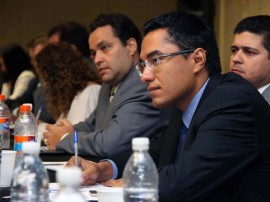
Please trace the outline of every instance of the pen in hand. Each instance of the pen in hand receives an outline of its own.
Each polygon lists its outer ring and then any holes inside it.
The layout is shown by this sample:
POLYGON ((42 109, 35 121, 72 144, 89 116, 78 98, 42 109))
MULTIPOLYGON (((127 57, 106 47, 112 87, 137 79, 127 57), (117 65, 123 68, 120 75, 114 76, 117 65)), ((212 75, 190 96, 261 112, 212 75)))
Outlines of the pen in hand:
POLYGON ((74 147, 75 161, 75 166, 79 167, 78 166, 78 137, 77 132, 75 129, 74 136, 74 147))

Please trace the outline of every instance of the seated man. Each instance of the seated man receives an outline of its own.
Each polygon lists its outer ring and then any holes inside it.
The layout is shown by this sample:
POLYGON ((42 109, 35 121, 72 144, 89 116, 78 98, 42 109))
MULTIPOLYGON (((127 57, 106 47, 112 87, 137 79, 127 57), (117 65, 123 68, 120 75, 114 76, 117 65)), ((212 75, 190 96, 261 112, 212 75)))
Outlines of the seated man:
POLYGON ((169 110, 159 110, 152 105, 150 97, 146 89, 146 85, 141 82, 137 74, 135 67, 139 60, 139 53, 141 41, 141 36, 139 30, 129 18, 121 14, 112 14, 108 15, 99 15, 90 26, 90 31, 89 44, 91 55, 103 82, 99 95, 98 104, 96 109, 85 122, 79 123, 73 126, 66 119, 55 125, 49 125, 45 128, 49 131, 44 133, 45 142, 48 148, 52 150, 56 149, 68 152, 73 154, 73 144, 74 130, 78 131, 78 152, 82 155, 88 155, 106 158, 120 153, 131 148, 131 139, 134 137, 145 136, 149 137, 157 135, 167 128, 169 110))
MULTIPOLYGON (((270 117, 270 109, 268 104, 265 100, 251 84, 233 72, 221 76, 221 70, 218 50, 214 35, 208 25, 197 16, 182 12, 174 12, 165 14, 147 22, 144 29, 145 36, 142 43, 141 62, 137 66, 151 96, 155 106, 162 108, 175 106, 179 109, 173 111, 168 130, 164 135, 150 143, 150 152, 158 167, 159 177, 159 193, 160 201, 236 202, 243 201, 255 202, 262 201, 270 201, 270 127, 269 123, 270 117)), ((83 175, 84 179, 83 184, 90 184, 107 180, 116 177, 116 168, 108 161, 103 161, 99 163, 93 163, 80 158, 79 163, 84 169, 83 175)), ((122 157, 117 156, 113 159, 118 168, 119 177, 121 177, 125 162, 122 157)), ((68 163, 69 167, 75 164, 73 157, 68 163)), ((115 181, 108 181, 109 186, 115 181)))
POLYGON ((241 76, 253 84, 263 96, 267 101, 270 105, 270 16, 264 15, 258 15, 245 18, 238 23, 234 30, 234 39, 231 48, 231 52, 230 67, 231 71, 241 76))

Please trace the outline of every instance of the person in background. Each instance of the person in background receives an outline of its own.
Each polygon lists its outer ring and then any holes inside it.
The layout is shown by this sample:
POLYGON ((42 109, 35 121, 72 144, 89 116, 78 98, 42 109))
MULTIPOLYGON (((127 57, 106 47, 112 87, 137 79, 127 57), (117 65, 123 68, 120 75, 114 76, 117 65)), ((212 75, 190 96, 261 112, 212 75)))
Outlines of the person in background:
POLYGON ((65 118, 72 124, 76 124, 86 119, 94 110, 96 106, 100 89, 100 79, 96 72, 91 68, 90 68, 88 63, 81 54, 81 53, 73 49, 68 43, 60 42, 59 43, 49 44, 36 56, 36 70, 45 91, 46 102, 48 107, 48 110, 56 121, 61 118, 65 118))
POLYGON ((76 49, 81 52, 84 57, 88 59, 89 59, 90 53, 88 45, 88 41, 89 33, 85 26, 77 22, 66 22, 68 23, 61 24, 54 26, 49 30, 47 35, 48 37, 49 43, 56 43, 61 41, 64 42, 68 43, 75 49, 76 49))
POLYGON ((270 15, 258 15, 256 16, 252 16, 242 19, 236 26, 234 30, 234 39, 231 48, 231 52, 230 67, 231 71, 241 76, 253 84, 267 101, 270 105, 270 15))
MULTIPOLYGON (((136 66, 143 82, 147 83, 147 88, 153 100, 153 104, 158 108, 176 107, 172 114, 167 132, 162 136, 151 141, 150 146, 150 153, 157 164, 159 175, 159 201, 226 202, 248 202, 270 201, 270 132, 270 109, 268 104, 253 85, 238 75, 232 72, 222 75, 218 50, 213 31, 202 19, 192 14, 183 12, 170 12, 157 17, 147 22, 144 27, 144 37, 142 43, 141 62, 136 66)), ((117 166, 110 161, 103 161, 95 163, 79 158, 79 164, 83 169, 83 184, 92 184, 116 177, 117 169, 120 178, 126 162, 123 156, 116 156, 112 159, 117 166)), ((109 180, 104 185, 121 185, 121 181, 109 180)), ((74 166, 74 157, 68 161, 67 166, 74 166)), ((122 153, 128 159, 129 155, 122 153)))
POLYGON ((136 72, 135 65, 139 60, 139 53, 141 40, 141 36, 140 32, 131 19, 122 14, 106 14, 98 16, 91 24, 90 28, 89 45, 92 58, 96 66, 103 83, 101 89, 96 110, 83 122, 73 125, 69 122, 63 120, 61 126, 57 125, 49 125, 45 128, 49 131, 43 134, 47 147, 52 150, 56 149, 65 151, 70 153, 74 153, 73 142, 74 130, 78 131, 78 152, 81 154, 99 157, 109 157, 120 153, 131 148, 131 139, 134 137, 145 136, 152 137, 157 135, 167 128, 169 110, 159 110, 152 105, 150 97, 146 89, 146 85, 141 82, 136 72))
MULTIPOLYGON (((11 112, 15 109, 20 105, 16 99, 23 95, 32 84, 36 77, 31 65, 29 57, 20 45, 16 44, 8 44, 0 49, 0 67, 1 65, 0 73, 3 80, 2 88, 1 90, 1 94, 5 95, 6 99, 6 103, 9 107, 11 112)), ((21 103, 32 102, 32 97, 30 96, 23 99, 21 103)), ((17 116, 16 112, 13 112, 13 115, 17 116)))
MULTIPOLYGON (((44 90, 39 80, 38 75, 37 78, 37 84, 34 89, 31 96, 33 97, 33 112, 39 124, 43 122, 45 123, 49 123, 54 124, 55 122, 54 118, 52 116, 47 110, 47 105, 45 101, 45 97, 44 90)), ((35 58, 38 53, 48 44, 48 39, 46 35, 39 35, 31 39, 27 45, 29 51, 30 59, 31 57, 31 62, 36 72, 36 62, 35 58)))

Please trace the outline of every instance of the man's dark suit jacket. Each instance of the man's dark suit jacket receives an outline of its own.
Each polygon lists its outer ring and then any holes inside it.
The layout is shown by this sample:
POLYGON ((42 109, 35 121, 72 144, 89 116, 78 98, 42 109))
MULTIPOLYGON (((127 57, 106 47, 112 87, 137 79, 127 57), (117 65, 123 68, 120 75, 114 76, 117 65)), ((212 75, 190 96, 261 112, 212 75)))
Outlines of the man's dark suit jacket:
MULTIPOLYGON (((160 201, 191 201, 210 202, 214 201, 219 202, 255 202, 270 201, 270 108, 268 104, 253 86, 237 75, 233 73, 222 75, 218 74, 211 77, 202 96, 191 122, 183 149, 177 161, 175 162, 176 153, 180 131, 182 114, 180 110, 174 109, 167 132, 162 136, 157 139, 151 141, 151 145, 150 153, 158 165, 159 177, 159 191, 160 201)), ((115 160, 121 174, 124 164, 123 158, 118 162, 116 157, 115 160)))

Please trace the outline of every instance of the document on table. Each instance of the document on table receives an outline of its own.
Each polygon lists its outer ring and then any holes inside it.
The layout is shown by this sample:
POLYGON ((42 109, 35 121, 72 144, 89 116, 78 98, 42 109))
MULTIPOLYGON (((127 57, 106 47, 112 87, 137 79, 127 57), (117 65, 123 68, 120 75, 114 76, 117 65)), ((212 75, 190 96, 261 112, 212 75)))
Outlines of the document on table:
MULTIPOLYGON (((106 187, 100 184, 94 184, 96 185, 86 186, 81 186, 79 189, 83 196, 84 196, 85 200, 90 201, 98 201, 97 195, 97 191, 100 189, 107 189, 105 188, 111 189, 111 187, 106 187)), ((50 201, 54 199, 57 195, 60 190, 60 186, 59 183, 50 183, 49 186, 49 197, 50 201)))

